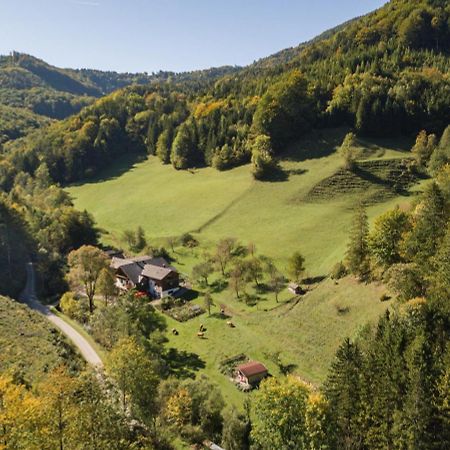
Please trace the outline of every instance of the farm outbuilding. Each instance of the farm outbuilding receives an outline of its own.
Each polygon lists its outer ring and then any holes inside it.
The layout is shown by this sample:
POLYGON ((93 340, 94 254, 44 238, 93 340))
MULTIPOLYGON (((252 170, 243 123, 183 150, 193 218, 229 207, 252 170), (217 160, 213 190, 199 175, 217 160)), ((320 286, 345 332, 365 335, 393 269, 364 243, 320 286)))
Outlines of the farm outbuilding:
POLYGON ((288 286, 288 290, 292 293, 296 295, 302 294, 303 292, 303 291, 300 285, 296 283, 291 282, 288 286))
POLYGON ((268 376, 268 370, 262 363, 255 361, 251 361, 240 365, 236 367, 236 380, 240 383, 246 385, 254 386, 258 384, 261 380, 268 376))

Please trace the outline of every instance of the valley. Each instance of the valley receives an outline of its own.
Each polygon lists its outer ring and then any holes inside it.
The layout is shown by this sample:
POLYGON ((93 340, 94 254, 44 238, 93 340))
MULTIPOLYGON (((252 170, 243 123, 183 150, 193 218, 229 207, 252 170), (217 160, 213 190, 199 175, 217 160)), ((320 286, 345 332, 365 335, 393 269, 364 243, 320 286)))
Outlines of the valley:
MULTIPOLYGON (((133 165, 126 171, 121 170, 127 164, 122 161, 102 173, 99 178, 67 189, 78 209, 85 209, 92 213, 99 227, 106 232, 101 236, 104 243, 121 247, 122 232, 126 229, 142 226, 151 242, 166 246, 165 238, 193 232, 201 242, 203 249, 212 246, 221 238, 234 237, 244 243, 253 242, 261 254, 274 258, 283 266, 291 251, 298 250, 305 255, 308 271, 312 276, 328 274, 334 263, 343 258, 347 242, 349 221, 359 200, 371 195, 380 188, 375 182, 350 195, 339 195, 340 190, 346 191, 346 179, 335 187, 336 197, 321 201, 309 201, 307 197, 310 190, 340 169, 343 159, 336 153, 346 130, 324 131, 322 136, 313 135, 291 147, 281 162, 284 180, 268 182, 253 181, 247 165, 223 172, 208 168, 175 172, 171 166, 163 165, 154 157, 133 165)), ((407 158, 408 139, 364 143, 367 156, 374 159, 407 158)), ((413 197, 399 195, 371 205, 367 208, 371 218, 398 204, 407 206, 413 197)), ((190 273, 193 263, 186 262, 182 272, 190 273)))
MULTIPOLYGON (((417 179, 408 193, 376 197, 382 187, 376 182, 365 184, 350 195, 346 191, 353 178, 340 178, 332 196, 314 200, 309 198, 310 191, 342 168, 342 158, 336 151, 346 130, 336 129, 310 135, 291 146, 281 161, 282 178, 271 182, 253 181, 248 165, 222 172, 209 168, 175 171, 169 166, 164 166, 154 157, 135 163, 123 160, 88 182, 67 188, 77 209, 88 209, 101 229, 104 244, 126 249, 122 234, 125 230, 141 226, 145 231, 149 245, 164 245, 182 276, 192 282, 199 296, 190 302, 203 307, 203 293, 212 292, 212 315, 203 314, 182 324, 165 315, 169 329, 177 329, 180 334, 175 336, 168 332, 169 346, 200 358, 199 376, 204 373, 220 387, 224 396, 239 407, 246 398, 219 370, 220 361, 243 353, 266 364, 273 375, 281 374, 273 355, 277 355, 283 363, 292 367, 292 373, 313 384, 322 383, 339 344, 345 336, 355 337, 368 322, 374 324, 392 302, 379 301, 386 288, 382 283, 359 283, 349 276, 336 283, 328 277, 333 265, 344 258, 348 242, 348 230, 358 202, 367 198, 369 218, 374 218, 397 204, 406 210, 415 198, 415 192, 423 188, 423 182, 417 179), (217 242, 224 237, 234 237, 244 246, 251 242, 255 245, 257 254, 272 258, 286 276, 288 259, 295 250, 301 251, 306 261, 305 277, 317 277, 319 281, 310 286, 311 291, 298 299, 284 287, 276 303, 273 293, 261 291, 254 286, 246 290, 255 300, 250 304, 236 298, 234 292, 225 286, 219 273, 212 274, 208 286, 199 284, 191 277, 193 267, 203 261, 205 252, 213 252, 217 242), (199 247, 188 249, 178 244, 172 252, 165 238, 179 236, 191 232, 199 242, 199 247), (236 327, 230 329, 219 313, 222 306, 236 327), (201 324, 207 328, 206 339, 199 339, 196 334, 201 324)), ((359 144, 365 161, 385 162, 392 165, 410 156, 405 150, 410 143, 406 139, 388 140, 362 140, 359 144)))
POLYGON ((300 1, 234 2, 132 2, 124 9, 111 1, 74 1, 19 7, 7 1, 0 16, 0 28, 5 31, 0 62, 0 450, 379 450, 447 450, 450 445, 450 8, 447 0, 395 0, 358 3, 358 14, 346 2, 300 1), (97 62, 104 70, 81 68, 97 62))

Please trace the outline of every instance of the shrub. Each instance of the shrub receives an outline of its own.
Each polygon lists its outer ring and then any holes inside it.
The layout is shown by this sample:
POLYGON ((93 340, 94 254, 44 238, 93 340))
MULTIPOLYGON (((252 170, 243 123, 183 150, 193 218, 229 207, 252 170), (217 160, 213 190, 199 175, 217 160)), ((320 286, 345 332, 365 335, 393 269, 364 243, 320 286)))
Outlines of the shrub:
POLYGON ((155 257, 161 257, 167 260, 171 259, 170 255, 166 248, 162 246, 158 247, 155 247, 151 246, 147 248, 147 252, 150 256, 155 257))
POLYGON ((336 280, 339 279, 343 278, 347 273, 347 270, 345 266, 341 260, 340 262, 336 263, 333 267, 330 274, 331 278, 336 280))
POLYGON ((64 294, 61 298, 59 304, 60 310, 69 317, 82 323, 87 322, 88 314, 88 304, 84 299, 80 299, 76 297, 75 293, 69 291, 64 294))
POLYGON ((199 244, 198 240, 189 233, 186 233, 181 236, 180 241, 183 246, 186 247, 192 248, 198 246, 199 244))
POLYGON ((397 294, 399 299, 405 301, 422 295, 424 290, 423 281, 419 270, 416 265, 411 263, 412 264, 396 264, 390 267, 386 272, 384 278, 391 290, 397 294))

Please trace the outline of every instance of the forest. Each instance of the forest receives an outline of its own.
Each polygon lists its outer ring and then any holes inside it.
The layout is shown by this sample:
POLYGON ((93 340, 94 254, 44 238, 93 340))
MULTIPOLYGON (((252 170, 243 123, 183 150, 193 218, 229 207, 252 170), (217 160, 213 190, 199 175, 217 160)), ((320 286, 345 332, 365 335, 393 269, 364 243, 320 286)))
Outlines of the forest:
POLYGON ((16 172, 22 170, 33 174, 40 164, 45 163, 53 180, 64 184, 88 178, 125 153, 157 154, 163 163, 171 163, 177 170, 208 165, 223 170, 253 160, 256 177, 269 176, 277 157, 291 142, 311 129, 345 124, 355 128, 357 134, 374 136, 416 133, 422 129, 440 134, 446 126, 445 119, 450 115, 449 68, 449 7, 446 1, 406 1, 396 0, 377 11, 352 22, 319 39, 292 49, 287 56, 282 53, 226 75, 227 69, 211 73, 208 78, 197 75, 155 78, 150 84, 124 88, 98 100, 74 116, 5 145, 7 156, 2 159, 1 186, 8 188, 16 172))

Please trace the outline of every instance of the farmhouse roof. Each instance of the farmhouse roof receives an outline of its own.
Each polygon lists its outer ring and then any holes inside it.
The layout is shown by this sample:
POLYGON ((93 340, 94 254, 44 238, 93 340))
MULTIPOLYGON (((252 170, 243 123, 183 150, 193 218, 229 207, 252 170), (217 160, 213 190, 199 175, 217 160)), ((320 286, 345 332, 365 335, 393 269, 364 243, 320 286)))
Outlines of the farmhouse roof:
POLYGON ((111 263, 111 267, 115 268, 113 269, 118 269, 126 265, 134 264, 138 265, 145 264, 152 259, 150 256, 139 256, 141 257, 127 258, 113 257, 111 263))
POLYGON ((120 269, 128 278, 130 280, 135 284, 138 284, 140 280, 139 279, 142 272, 142 268, 138 265, 135 263, 129 263, 124 265, 120 266, 120 269))
POLYGON ((172 267, 163 267, 152 264, 146 264, 143 270, 142 271, 142 275, 149 278, 156 280, 162 280, 168 276, 171 273, 175 271, 172 267))
POLYGON ((142 268, 146 265, 149 264, 162 267, 169 267, 168 262, 164 258, 160 257, 153 257, 146 255, 142 256, 139 256, 127 258, 118 257, 114 256, 111 262, 111 266, 116 269, 120 268, 123 266, 130 264, 136 264, 142 268))
POLYGON ((250 361, 250 362, 242 364, 237 367, 237 370, 241 372, 244 376, 249 377, 266 373, 268 372, 268 370, 262 363, 255 361, 250 361))

